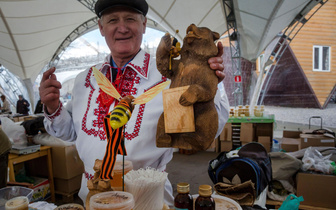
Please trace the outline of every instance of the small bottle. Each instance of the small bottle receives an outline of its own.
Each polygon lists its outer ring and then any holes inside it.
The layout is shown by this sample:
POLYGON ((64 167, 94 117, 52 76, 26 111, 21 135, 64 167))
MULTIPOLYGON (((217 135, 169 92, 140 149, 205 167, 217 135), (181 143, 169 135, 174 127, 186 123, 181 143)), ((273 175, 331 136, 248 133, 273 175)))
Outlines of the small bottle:
POLYGON ((178 183, 177 186, 177 190, 178 194, 176 196, 174 200, 174 206, 176 210, 193 210, 193 199, 191 195, 189 194, 190 190, 189 184, 187 183, 178 183))
POLYGON ((200 185, 199 188, 199 195, 196 200, 195 203, 195 210, 215 210, 215 200, 211 197, 212 193, 212 187, 209 185, 200 185))

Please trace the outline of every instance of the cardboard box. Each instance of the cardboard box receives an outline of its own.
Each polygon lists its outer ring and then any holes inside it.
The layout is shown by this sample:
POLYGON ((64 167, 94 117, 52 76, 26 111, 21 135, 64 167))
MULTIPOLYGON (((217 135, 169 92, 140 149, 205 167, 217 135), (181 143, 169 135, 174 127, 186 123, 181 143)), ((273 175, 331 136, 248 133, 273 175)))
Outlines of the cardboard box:
POLYGON ((335 147, 335 139, 330 137, 326 136, 319 134, 321 135, 311 134, 300 134, 301 142, 301 148, 299 149, 303 149, 312 146, 332 147, 335 147))
POLYGON ((232 139, 232 124, 230 123, 226 123, 221 134, 220 135, 220 140, 231 141, 232 139))
POLYGON ((76 176, 70 179, 65 179, 55 178, 54 181, 55 190, 56 192, 69 193, 75 192, 79 190, 81 186, 82 174, 77 176, 76 176))
POLYGON ((66 179, 70 179, 83 173, 84 171, 84 167, 83 163, 79 157, 75 145, 70 146, 52 147, 52 158, 53 170, 54 178, 66 179))
POLYGON ((227 152, 232 150, 232 141, 220 141, 220 144, 221 148, 220 152, 224 152, 223 151, 227 152))
POLYGON ((34 185, 32 189, 34 190, 32 197, 32 198, 31 202, 42 201, 48 199, 51 195, 50 190, 49 181, 47 178, 33 177, 32 177, 34 180, 34 185))
POLYGON ((252 123, 241 123, 240 134, 240 140, 243 142, 252 142, 254 138, 254 124, 252 123))
POLYGON ((272 140, 273 138, 273 123, 256 123, 255 126, 256 126, 255 131, 256 129, 255 133, 256 131, 256 137, 261 136, 269 136, 272 140))
POLYGON ((336 205, 336 176, 332 175, 311 174, 309 173, 298 173, 296 177, 297 183, 297 196, 303 196, 304 201, 299 204, 305 205, 334 209, 336 205))
POLYGON ((270 152, 271 150, 271 138, 268 136, 258 136, 258 142, 264 146, 267 152, 270 152))
POLYGON ((300 138, 300 134, 302 134, 302 131, 295 131, 287 130, 283 130, 283 138, 296 138, 294 139, 300 138))
POLYGON ((281 138, 279 141, 281 146, 281 150, 282 149, 287 152, 293 152, 297 151, 301 149, 301 139, 299 138, 281 138))

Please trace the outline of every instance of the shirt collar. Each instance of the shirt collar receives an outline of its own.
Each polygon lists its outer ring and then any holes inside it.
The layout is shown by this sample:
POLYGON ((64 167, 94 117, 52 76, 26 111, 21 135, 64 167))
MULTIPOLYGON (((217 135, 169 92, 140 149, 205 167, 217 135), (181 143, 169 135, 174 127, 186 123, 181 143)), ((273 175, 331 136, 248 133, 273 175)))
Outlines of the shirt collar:
MULTIPOLYGON (((141 76, 142 78, 147 79, 148 79, 149 70, 150 54, 142 50, 140 50, 137 55, 126 64, 125 67, 129 67, 131 68, 141 76)), ((113 63, 111 55, 109 56, 108 57, 108 62, 113 65, 113 63)))

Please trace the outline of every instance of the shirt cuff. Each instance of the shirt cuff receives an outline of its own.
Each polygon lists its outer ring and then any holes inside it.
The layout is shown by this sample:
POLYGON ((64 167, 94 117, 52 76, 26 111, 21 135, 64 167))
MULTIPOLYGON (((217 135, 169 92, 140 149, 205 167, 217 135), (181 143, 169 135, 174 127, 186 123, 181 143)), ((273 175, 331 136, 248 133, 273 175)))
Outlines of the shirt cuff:
POLYGON ((51 114, 49 114, 45 105, 43 105, 44 112, 44 116, 48 119, 50 120, 54 120, 56 117, 60 115, 62 110, 63 106, 62 102, 59 102, 59 105, 55 112, 51 114))

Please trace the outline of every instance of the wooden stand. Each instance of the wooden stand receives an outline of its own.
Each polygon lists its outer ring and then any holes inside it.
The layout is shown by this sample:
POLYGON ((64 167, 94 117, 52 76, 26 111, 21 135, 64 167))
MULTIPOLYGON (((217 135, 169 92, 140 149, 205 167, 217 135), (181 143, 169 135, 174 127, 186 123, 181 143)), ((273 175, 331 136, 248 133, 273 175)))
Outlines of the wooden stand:
POLYGON ((48 177, 52 202, 55 202, 55 193, 54 188, 53 173, 51 155, 51 147, 49 146, 40 146, 40 151, 28 154, 23 155, 13 154, 9 154, 8 158, 9 176, 9 181, 11 182, 15 182, 14 165, 20 163, 35 159, 41 157, 45 156, 47 157, 48 169, 48 177))
POLYGON ((180 96, 187 90, 189 86, 182 87, 174 88, 171 89, 163 90, 162 94, 163 98, 164 119, 165 121, 165 133, 178 133, 191 132, 195 132, 195 128, 194 113, 193 106, 182 106, 179 102, 180 96))

